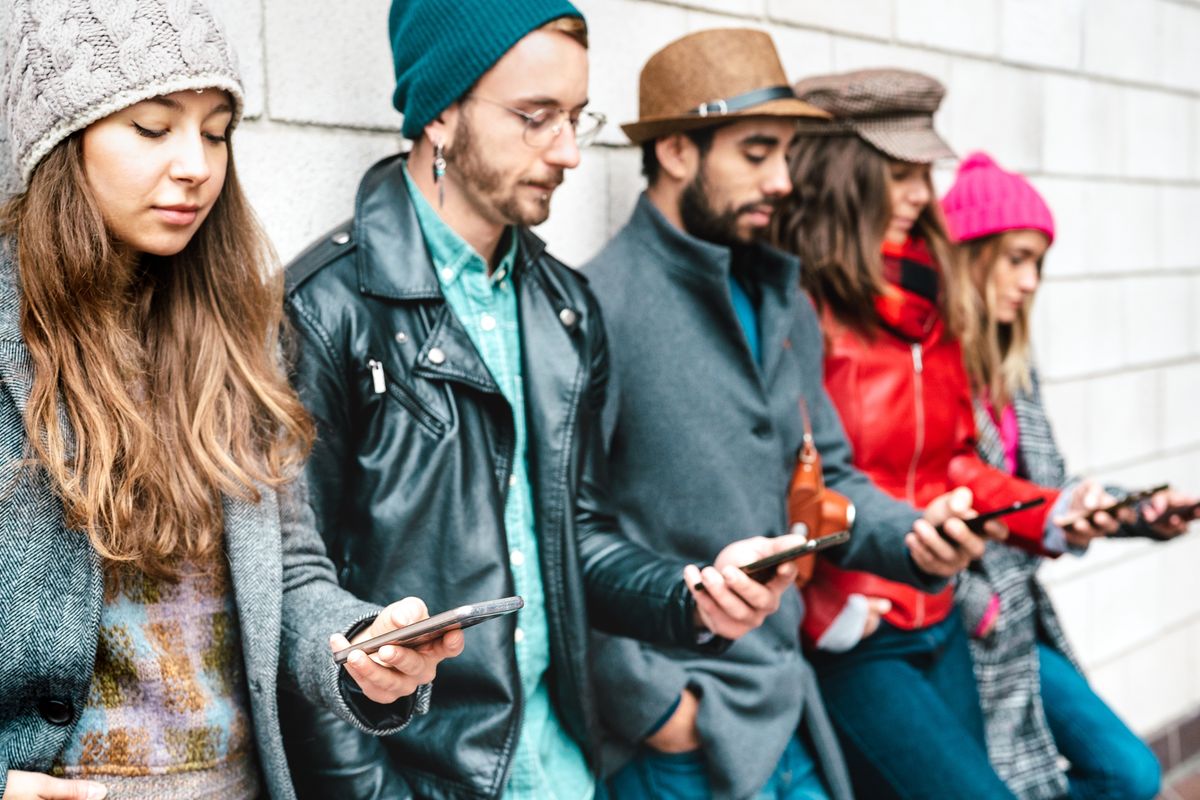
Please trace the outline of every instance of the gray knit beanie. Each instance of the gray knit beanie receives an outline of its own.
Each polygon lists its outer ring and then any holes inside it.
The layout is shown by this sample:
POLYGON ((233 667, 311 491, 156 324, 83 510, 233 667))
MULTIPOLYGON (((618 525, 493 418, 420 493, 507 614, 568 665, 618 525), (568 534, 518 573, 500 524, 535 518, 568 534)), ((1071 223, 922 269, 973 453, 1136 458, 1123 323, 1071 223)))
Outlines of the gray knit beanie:
POLYGON ((180 91, 218 88, 229 92, 234 101, 233 125, 240 119, 244 100, 234 52, 203 0, 0 0, 0 74, 0 196, 25 190, 36 166, 56 145, 78 130, 143 100, 180 91))

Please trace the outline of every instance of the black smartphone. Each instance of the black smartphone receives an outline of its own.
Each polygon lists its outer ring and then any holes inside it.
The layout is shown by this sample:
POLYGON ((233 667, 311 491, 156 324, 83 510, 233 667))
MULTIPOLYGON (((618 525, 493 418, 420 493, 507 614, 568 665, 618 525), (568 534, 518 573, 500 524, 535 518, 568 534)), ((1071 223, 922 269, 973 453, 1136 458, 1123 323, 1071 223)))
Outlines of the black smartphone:
MULTIPOLYGON (((748 576, 761 583, 767 583, 774 577, 775 569, 780 564, 842 544, 848 541, 851 535, 849 531, 841 531, 822 537, 808 540, 804 543, 740 567, 748 576)), ((704 583, 697 583, 692 586, 697 591, 705 591, 704 583)))
POLYGON ((391 631, 334 653, 335 663, 343 665, 352 651, 359 650, 367 654, 373 653, 388 644, 410 646, 420 645, 437 639, 452 630, 464 629, 496 617, 513 613, 521 609, 524 604, 522 597, 514 596, 500 599, 465 605, 391 631))
POLYGON ((1094 510, 1086 515, 1086 519, 1090 522, 1097 513, 1103 512, 1111 515, 1118 511, 1135 505, 1150 498, 1157 493, 1168 490, 1170 484, 1163 484, 1151 488, 1130 492, 1119 498, 1109 505, 1101 509, 1094 510))
MULTIPOLYGON (((1009 506, 987 512, 981 513, 977 516, 963 521, 969 530, 976 534, 982 533, 986 522, 1042 505, 1047 501, 1045 497, 1037 497, 1027 500, 1015 502, 1009 506)), ((936 529, 942 538, 954 544, 958 543, 948 536, 940 524, 936 529)))

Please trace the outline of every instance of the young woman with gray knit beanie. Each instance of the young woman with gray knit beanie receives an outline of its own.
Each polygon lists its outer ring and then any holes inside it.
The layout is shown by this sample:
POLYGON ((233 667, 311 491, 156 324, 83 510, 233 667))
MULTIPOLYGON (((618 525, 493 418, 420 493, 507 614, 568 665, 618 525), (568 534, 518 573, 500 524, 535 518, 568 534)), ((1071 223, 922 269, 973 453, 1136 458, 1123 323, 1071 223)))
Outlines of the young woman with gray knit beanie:
MULTIPOLYGON (((1153 754, 1090 688, 1077 665, 1049 597, 1035 575, 1042 557, 993 543, 975 569, 962 574, 954 594, 970 639, 992 765, 1021 800, 1047 800, 1060 797, 1148 800, 1158 794, 1160 768, 1153 754)), ((1030 346, 1030 307, 1041 278, 1043 261, 1055 235, 1055 222, 1043 198, 1024 176, 1004 170, 985 153, 973 153, 960 163, 955 182, 941 202, 948 229, 964 254, 951 262, 972 292, 961 340, 973 395, 979 454, 994 467, 1050 487, 1071 485, 1043 406, 1030 346)), ((1128 512, 1116 535, 1169 539, 1186 531, 1187 514, 1162 515, 1165 509, 1194 503, 1193 497, 1165 489, 1148 499, 1136 513, 1128 512)), ((1083 552, 1092 536, 1067 530, 1072 552, 1083 552)))
POLYGON ((340 590, 313 523, 299 471, 313 432, 281 362, 282 275, 237 183, 229 138, 242 113, 242 90, 229 46, 206 7, 196 0, 136 0, 108 3, 13 0, 6 2, 0 94, 0 183, 16 193, 0 210, 0 766, 3 800, 31 798, 294 798, 278 724, 277 688, 320 700, 366 733, 396 731, 425 706, 437 662, 462 648, 460 632, 420 651, 390 647, 369 658, 357 650, 341 670, 330 651, 424 617, 424 604, 412 597, 381 610, 340 590))

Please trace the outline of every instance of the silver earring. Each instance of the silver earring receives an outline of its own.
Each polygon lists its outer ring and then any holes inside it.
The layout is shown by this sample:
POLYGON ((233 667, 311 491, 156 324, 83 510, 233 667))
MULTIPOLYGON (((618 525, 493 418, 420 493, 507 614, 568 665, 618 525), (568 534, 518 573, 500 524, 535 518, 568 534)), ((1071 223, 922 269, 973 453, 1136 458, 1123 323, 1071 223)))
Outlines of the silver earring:
POLYGON ((444 155, 444 147, 442 143, 436 143, 435 147, 433 167, 433 176, 435 184, 438 189, 438 199, 439 207, 444 207, 444 201, 445 189, 444 178, 446 171, 446 161, 444 155))

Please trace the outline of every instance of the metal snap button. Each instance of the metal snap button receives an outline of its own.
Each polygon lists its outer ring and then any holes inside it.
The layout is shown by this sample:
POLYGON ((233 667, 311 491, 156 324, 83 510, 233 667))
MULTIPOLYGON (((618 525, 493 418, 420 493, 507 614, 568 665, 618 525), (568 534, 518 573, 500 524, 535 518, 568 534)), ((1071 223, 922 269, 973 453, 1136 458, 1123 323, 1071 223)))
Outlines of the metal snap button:
POLYGON ((574 327, 578 321, 578 316, 577 312, 569 308, 563 308, 558 315, 560 321, 565 327, 570 328, 574 327))
POLYGON ((435 347, 428 352, 427 358, 429 362, 435 365, 443 364, 446 360, 446 355, 442 349, 435 347))
POLYGON ((334 234, 331 238, 332 243, 339 246, 347 244, 350 240, 350 235, 346 232, 342 231, 334 234))

